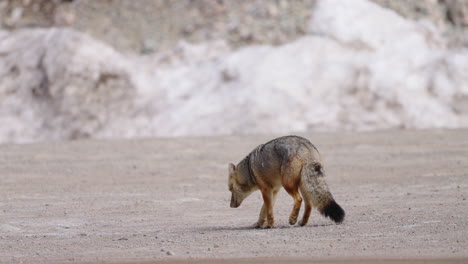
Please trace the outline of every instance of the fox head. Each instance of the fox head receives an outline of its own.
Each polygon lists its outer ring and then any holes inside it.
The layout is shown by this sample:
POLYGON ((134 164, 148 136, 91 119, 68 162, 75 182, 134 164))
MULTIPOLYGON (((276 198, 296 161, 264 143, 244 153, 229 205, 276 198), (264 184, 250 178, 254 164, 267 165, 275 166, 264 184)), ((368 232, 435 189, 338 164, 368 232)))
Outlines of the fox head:
POLYGON ((231 193, 231 198, 230 207, 235 208, 239 207, 244 199, 250 195, 255 189, 256 185, 252 184, 252 180, 249 180, 250 176, 244 167, 240 163, 237 167, 231 163, 229 165, 229 171, 228 186, 231 193))

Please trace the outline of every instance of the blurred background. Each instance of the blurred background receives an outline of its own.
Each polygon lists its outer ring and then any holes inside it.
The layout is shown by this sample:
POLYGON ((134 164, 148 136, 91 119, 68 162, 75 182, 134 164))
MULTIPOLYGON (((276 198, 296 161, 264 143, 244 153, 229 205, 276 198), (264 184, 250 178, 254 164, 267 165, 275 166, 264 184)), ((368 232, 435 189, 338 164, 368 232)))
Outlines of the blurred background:
POLYGON ((468 0, 291 0, 254 0, 250 1, 196 0, 167 1, 163 0, 0 0, 0 143, 15 143, 92 138, 115 138, 200 136, 318 131, 370 131, 377 130, 459 128, 468 126, 468 0))

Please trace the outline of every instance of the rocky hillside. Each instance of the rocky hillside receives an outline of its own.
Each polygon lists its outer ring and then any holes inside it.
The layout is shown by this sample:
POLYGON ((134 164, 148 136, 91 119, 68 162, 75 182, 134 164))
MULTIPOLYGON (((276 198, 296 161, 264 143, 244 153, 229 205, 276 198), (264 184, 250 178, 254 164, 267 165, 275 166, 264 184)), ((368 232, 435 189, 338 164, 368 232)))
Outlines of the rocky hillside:
POLYGON ((234 48, 226 41, 206 41, 195 44, 181 42, 171 49, 146 55, 134 55, 118 51, 111 46, 73 29, 53 28, 0 31, 0 124, 0 142, 22 142, 87 138, 214 135, 227 134, 285 133, 312 131, 397 129, 402 128, 451 128, 468 126, 468 49, 451 46, 444 31, 431 22, 406 19, 395 12, 365 0, 344 1, 338 0, 319 0, 311 11, 311 17, 303 28, 304 34, 291 41, 276 45, 250 45, 234 48))
MULTIPOLYGON (((121 51, 130 51, 140 53, 169 50, 181 40, 197 43, 214 40, 225 40, 234 48, 254 44, 269 44, 278 45, 287 43, 307 34, 308 22, 312 16, 312 11, 316 0, 297 0, 293 1, 281 0, 270 1, 266 0, 239 1, 213 0, 180 0, 176 1, 156 0, 140 0, 136 1, 118 0, 0 0, 0 14, 1 26, 6 29, 14 29, 26 27, 49 27, 54 26, 69 27, 88 34, 111 45, 121 51)), ((459 46, 468 46, 468 0, 420 0, 416 1, 398 0, 372 0, 383 7, 392 9, 406 18, 431 21, 445 34, 450 45, 459 46)))

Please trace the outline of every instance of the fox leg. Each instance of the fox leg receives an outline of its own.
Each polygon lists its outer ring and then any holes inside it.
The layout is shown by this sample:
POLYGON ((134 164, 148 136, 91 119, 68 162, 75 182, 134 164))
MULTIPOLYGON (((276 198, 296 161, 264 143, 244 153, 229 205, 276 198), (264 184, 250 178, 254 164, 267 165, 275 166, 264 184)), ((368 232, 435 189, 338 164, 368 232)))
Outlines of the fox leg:
POLYGON ((268 228, 272 228, 274 225, 274 219, 273 208, 279 188, 278 189, 262 191, 263 201, 264 199, 264 204, 261 211, 258 223, 257 222, 257 227, 262 227, 265 221, 267 222, 266 226, 264 227, 268 228))
POLYGON ((279 189, 274 189, 272 193, 272 199, 269 207, 266 207, 267 221, 267 228, 272 228, 274 225, 274 213, 273 208, 275 204, 277 196, 278 193, 280 189, 278 188, 279 189))
POLYGON ((300 226, 304 226, 307 224, 311 214, 312 208, 312 201, 310 195, 306 192, 301 189, 301 193, 304 199, 305 207, 305 208, 302 220, 301 221, 299 224, 300 226))
POLYGON ((258 221, 253 225, 258 228, 262 228, 267 219, 266 211, 265 207, 265 203, 264 203, 261 209, 258 221))
POLYGON ((297 220, 300 210, 302 202, 302 199, 297 189, 296 190, 287 188, 285 188, 288 193, 292 196, 294 200, 294 204, 293 209, 290 215, 289 220, 289 224, 292 225, 296 224, 297 220))
POLYGON ((301 226, 305 226, 308 222, 309 218, 311 214, 312 208, 311 203, 307 201, 305 201, 305 209, 302 220, 301 221, 299 224, 301 226))
POLYGON ((287 164, 282 167, 282 184, 286 191, 291 195, 294 200, 293 208, 289 218, 289 224, 292 225, 296 224, 297 220, 300 210, 302 202, 302 198, 299 193, 299 189, 301 177, 300 178, 302 167, 302 162, 298 159, 290 159, 287 164))

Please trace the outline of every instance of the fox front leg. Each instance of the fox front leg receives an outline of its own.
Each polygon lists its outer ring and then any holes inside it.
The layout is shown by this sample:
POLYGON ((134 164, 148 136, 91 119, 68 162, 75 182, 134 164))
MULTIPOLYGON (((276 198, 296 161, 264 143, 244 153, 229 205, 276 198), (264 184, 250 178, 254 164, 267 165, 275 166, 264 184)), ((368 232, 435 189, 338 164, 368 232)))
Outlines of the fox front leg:
POLYGON ((264 202, 264 203, 260 212, 259 218, 257 222, 254 226, 257 228, 271 228, 274 226, 274 222, 273 207, 274 206, 279 189, 276 189, 272 190, 262 191, 262 195, 264 202), (266 221, 266 226, 265 224, 266 221))
POLYGON ((262 197, 263 195, 265 209, 266 219, 267 223, 265 227, 268 228, 272 228, 274 225, 274 216, 273 209, 277 195, 279 191, 279 189, 274 189, 276 190, 273 190, 262 192, 262 197))
POLYGON ((259 228, 263 228, 264 225, 267 219, 266 208, 265 210, 265 205, 264 203, 261 209, 258 221, 254 224, 254 227, 259 228))

